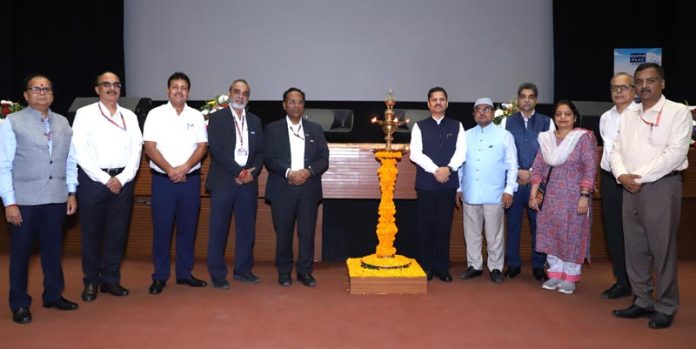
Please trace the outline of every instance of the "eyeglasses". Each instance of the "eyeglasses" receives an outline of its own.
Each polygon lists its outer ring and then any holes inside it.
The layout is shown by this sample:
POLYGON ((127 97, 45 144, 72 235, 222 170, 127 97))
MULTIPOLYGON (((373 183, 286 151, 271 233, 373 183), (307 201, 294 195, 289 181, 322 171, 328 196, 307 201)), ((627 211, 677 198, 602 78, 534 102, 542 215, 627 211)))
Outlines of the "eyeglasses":
POLYGON ((50 87, 38 87, 34 86, 36 87, 29 88, 26 90, 36 95, 41 94, 51 95, 52 93, 52 88, 50 87))
POLYGON ((486 106, 486 107, 475 108, 474 111, 476 113, 484 113, 489 112, 493 110, 491 107, 486 106))
POLYGON ((624 91, 626 91, 634 87, 633 85, 610 85, 610 89, 612 92, 616 92, 620 93, 624 91))
POLYGON ((109 88, 119 89, 122 88, 123 85, 119 82, 110 82, 107 81, 99 83, 97 85, 108 89, 109 88))

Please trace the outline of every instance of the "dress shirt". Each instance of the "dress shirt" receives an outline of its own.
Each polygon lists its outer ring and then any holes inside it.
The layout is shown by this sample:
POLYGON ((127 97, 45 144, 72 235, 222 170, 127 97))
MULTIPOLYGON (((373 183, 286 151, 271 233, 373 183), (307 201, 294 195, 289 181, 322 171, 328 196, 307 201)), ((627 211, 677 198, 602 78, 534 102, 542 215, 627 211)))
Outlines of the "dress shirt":
POLYGON ((611 172, 611 168, 610 155, 613 148, 614 141, 617 135, 622 115, 627 111, 635 111, 639 108, 638 104, 632 101, 620 114, 615 106, 601 115, 599 126, 600 132, 603 142, 603 152, 600 164, 600 166, 603 170, 611 172))
MULTIPOLYGON (((410 150, 410 160, 412 161, 429 173, 434 173, 439 168, 432 160, 432 159, 423 153, 422 135, 417 123, 414 123, 411 133, 410 150)), ((455 171, 462 165, 466 157, 466 143, 465 132, 460 122, 456 143, 456 149, 447 166, 448 166, 455 171)), ((438 119, 433 117, 438 126, 445 116, 438 119)))
MULTIPOLYGON (((13 164, 16 152, 16 138, 9 119, 5 119, 0 125, 0 196, 5 206, 16 204, 13 186, 12 176, 13 164)), ((71 145, 68 155, 68 160, 66 166, 66 179, 67 189, 68 193, 75 192, 78 184, 76 161, 74 149, 71 145)), ((45 119, 39 112, 27 107, 38 116, 45 119)), ((49 119, 52 113, 49 109, 49 119)))
MULTIPOLYGON (((200 143, 207 143, 207 132, 204 117, 200 112, 186 105, 180 114, 177 114, 176 109, 169 103, 153 109, 149 112, 144 125, 143 137, 144 141, 148 141, 156 143, 156 148, 170 165, 175 167, 184 164, 191 156, 195 151, 200 143)), ((155 170, 161 173, 166 173, 160 168, 152 161, 150 161, 150 167, 155 170)), ((201 165, 200 162, 191 168, 189 172, 199 169, 201 165)))
POLYGON ((636 183, 646 183, 653 182, 676 170, 681 171, 688 167, 687 155, 690 144, 692 128, 692 119, 688 109, 685 105, 673 102, 661 96, 660 100, 650 109, 644 111, 642 103, 636 112, 629 111, 622 119, 610 158, 612 172, 616 178, 627 173, 638 175, 642 177, 636 179, 636 183))
POLYGON ((239 165, 243 167, 247 164, 250 149, 249 140, 248 123, 246 117, 246 113, 245 109, 242 109, 242 116, 238 115, 230 105, 230 107, 233 117, 233 122, 235 126, 235 130, 236 134, 235 141, 236 141, 234 154, 235 162, 239 165), (243 149, 246 151, 241 151, 243 149))
POLYGON ((305 129, 304 131, 302 120, 296 125, 291 122, 290 118, 286 116, 286 121, 288 125, 288 136, 290 141, 291 159, 291 168, 286 171, 286 178, 290 170, 295 171, 300 170, 305 168, 304 156, 305 148, 305 129))
POLYGON ((78 109, 73 124, 73 136, 72 140, 78 165, 92 180, 106 184, 111 177, 104 169, 125 168, 122 172, 115 177, 124 185, 133 180, 139 168, 142 148, 142 136, 136 115, 131 111, 118 105, 116 114, 108 115, 109 111, 100 101, 78 109), (122 128, 124 120, 126 130, 122 128), (115 125, 107 119, 114 121, 115 125))

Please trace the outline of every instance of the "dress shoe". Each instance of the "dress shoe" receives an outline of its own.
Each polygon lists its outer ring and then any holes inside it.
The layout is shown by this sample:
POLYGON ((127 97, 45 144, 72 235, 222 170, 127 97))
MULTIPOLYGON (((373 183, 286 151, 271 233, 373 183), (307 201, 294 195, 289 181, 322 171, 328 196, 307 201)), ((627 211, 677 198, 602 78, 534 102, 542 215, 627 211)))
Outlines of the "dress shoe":
POLYGON ((260 280, 257 276, 250 272, 246 274, 240 274, 234 273, 233 275, 233 279, 242 282, 247 283, 256 284, 260 282, 260 280))
POLYGON ((77 304, 66 299, 62 297, 59 297, 61 298, 57 300, 44 303, 43 306, 45 308, 53 308, 66 311, 75 310, 79 308, 78 304, 77 304))
POLYGON ((298 273, 297 276, 297 280, 303 284, 305 286, 310 287, 314 287, 316 286, 316 282, 315 278, 310 274, 312 273, 298 273))
POLYGON ((90 302, 95 300, 97 297, 98 292, 97 294, 98 285, 93 283, 91 283, 86 285, 81 295, 81 299, 86 302, 90 302))
POLYGON ((279 274, 278 281, 279 284, 284 287, 288 287, 291 286, 292 282, 292 281, 291 277, 289 273, 281 273, 283 274, 279 274))
POLYGON ((605 299, 615 299, 628 296, 632 294, 630 286, 626 286, 620 285, 617 283, 611 287, 603 292, 601 296, 605 299))
POLYGON ((533 275, 536 280, 542 282, 549 280, 549 279, 545 270, 543 269, 545 268, 533 268, 533 275))
POLYGON ((452 282, 453 279, 449 271, 438 271, 434 274, 443 282, 452 282))
POLYGON ((212 284, 213 288, 221 290, 227 290, 230 288, 230 284, 229 283, 226 279, 221 279, 223 280, 212 280, 212 284))
POLYGON ((162 280, 153 280, 153 281, 148 290, 150 294, 155 295, 160 294, 166 286, 166 282, 162 280))
POLYGON ((100 285, 100 289, 102 293, 108 293, 112 295, 120 297, 129 295, 129 290, 117 283, 115 284, 107 284, 103 283, 100 285))
POLYGON ((207 282, 196 278, 192 275, 187 279, 177 279, 177 284, 188 285, 192 287, 205 287, 207 286, 207 282))
POLYGON ((510 278, 514 278, 521 273, 521 268, 519 267, 508 267, 504 274, 504 276, 510 278))
POLYGON ((490 273, 490 277, 492 282, 497 283, 502 283, 503 281, 503 277, 501 271, 498 269, 493 269, 490 273))
POLYGON ((16 323, 23 324, 27 324, 31 322, 32 321, 32 317, 31 312, 30 312, 28 307, 20 307, 19 309, 15 310, 13 310, 13 321, 16 323))
POLYGON ((469 266, 466 271, 460 274, 460 278, 463 279, 468 279, 473 278, 479 276, 481 276, 483 272, 482 270, 476 270, 473 266, 469 266))
POLYGON ((664 313, 658 312, 654 312, 650 317, 648 325, 651 328, 656 329, 660 329, 670 327, 672 323, 673 319, 673 315, 668 315, 664 313))
POLYGON ((615 317, 632 319, 651 316, 655 312, 648 309, 642 308, 634 304, 633 304, 627 308, 614 310, 612 312, 615 317))

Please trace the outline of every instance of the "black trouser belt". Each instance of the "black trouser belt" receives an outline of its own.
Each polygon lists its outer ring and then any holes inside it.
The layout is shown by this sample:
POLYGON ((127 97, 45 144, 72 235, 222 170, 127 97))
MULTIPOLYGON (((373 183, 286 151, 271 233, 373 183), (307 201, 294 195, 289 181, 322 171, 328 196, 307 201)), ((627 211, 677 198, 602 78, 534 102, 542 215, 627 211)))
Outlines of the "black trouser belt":
MULTIPOLYGON (((168 177, 168 175, 164 173, 162 173, 153 169, 151 169, 151 173, 154 175, 165 177, 168 177)), ((193 176, 200 175, 200 169, 197 169, 193 171, 186 174, 188 176, 193 176)))
POLYGON ((104 169, 100 169, 103 171, 107 173, 111 176, 115 176, 123 172, 124 168, 123 167, 121 168, 104 169))

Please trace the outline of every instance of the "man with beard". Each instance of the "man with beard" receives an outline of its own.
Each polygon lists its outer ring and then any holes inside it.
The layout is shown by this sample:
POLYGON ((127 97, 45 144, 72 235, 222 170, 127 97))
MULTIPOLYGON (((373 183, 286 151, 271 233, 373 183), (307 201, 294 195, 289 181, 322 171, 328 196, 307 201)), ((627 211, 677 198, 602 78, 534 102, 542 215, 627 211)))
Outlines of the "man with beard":
POLYGON ((451 262, 449 252, 452 221, 455 203, 456 192, 459 187, 458 169, 464 162, 466 155, 466 139, 462 124, 457 120, 444 117, 448 104, 447 92, 441 87, 435 87, 429 90, 427 104, 432 116, 418 122, 413 126, 410 143, 411 159, 417 166, 416 176, 418 236, 419 254, 417 260, 426 272, 429 281, 434 275, 444 282, 451 282, 452 278, 449 270, 451 262))
POLYGON ((679 305, 679 296, 677 278, 677 237, 681 212, 682 188, 682 173, 688 166, 687 156, 691 138, 692 120, 688 108, 682 104, 668 100, 661 94, 665 86, 664 71, 660 65, 653 63, 643 63, 634 72, 634 81, 641 103, 636 113, 631 113, 622 120, 611 156, 612 173, 625 189, 623 193, 622 218, 625 235, 627 273, 635 298, 629 308, 614 310, 612 315, 622 318, 632 318, 649 317, 648 327, 656 329, 670 327, 679 305))
POLYGON ((214 288, 223 290, 229 289, 230 285, 226 278, 228 270, 224 259, 224 255, 232 212, 235 216, 235 250, 233 280, 249 283, 259 283, 259 278, 252 273, 253 262, 253 249, 255 238, 255 228, 258 200, 258 176, 263 166, 264 154, 264 140, 261 119, 245 109, 250 98, 250 87, 246 80, 238 79, 231 83, 229 90, 229 107, 213 113, 209 118, 208 138, 211 162, 205 188, 211 192, 211 210, 209 224, 209 235, 207 259, 207 266, 214 288))
POLYGON ((82 299, 87 302, 97 299, 97 290, 117 296, 126 296, 130 292, 120 284, 121 277, 120 269, 127 239, 133 201, 134 185, 133 180, 139 168, 142 145, 142 136, 136 115, 118 104, 122 86, 119 77, 111 72, 105 72, 96 77, 95 90, 99 97, 99 101, 78 109, 74 120, 72 142, 79 167, 78 176, 79 185, 77 194, 81 212, 79 216, 81 225, 83 281, 85 287, 82 294, 82 299))
POLYGON ((170 260, 171 242, 175 220, 177 224, 176 253, 176 282, 194 287, 205 287, 207 282, 196 278, 191 274, 194 264, 194 243, 200 205, 200 162, 207 150, 207 135, 205 121, 202 114, 186 104, 190 89, 190 80, 187 75, 181 72, 176 72, 169 77, 167 85, 168 103, 153 109, 149 112, 145 122, 143 136, 145 153, 149 157, 152 176, 151 202, 153 226, 153 255, 154 271, 149 293, 155 295, 162 292, 170 275, 170 260))
POLYGON ((539 146, 537 139, 539 133, 550 130, 555 130, 554 124, 549 117, 535 111, 538 95, 538 90, 535 84, 527 82, 519 86, 517 92, 517 104, 520 111, 504 119, 501 123, 501 127, 508 130, 514 137, 518 160, 518 189, 513 196, 513 201, 508 213, 508 233, 506 258, 508 267, 505 273, 506 277, 513 278, 520 274, 521 270, 520 243, 523 216, 525 209, 527 213, 531 236, 531 261, 534 278, 540 281, 549 280, 544 269, 546 258, 545 254, 536 251, 536 221, 537 211, 533 210, 527 206, 531 189, 530 176, 530 171, 539 146))

